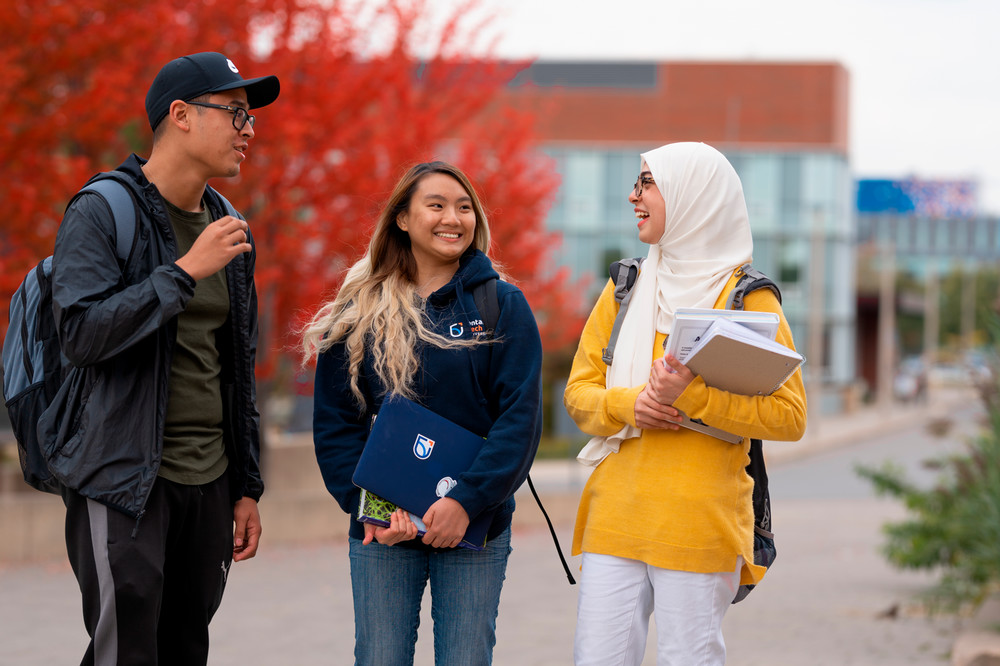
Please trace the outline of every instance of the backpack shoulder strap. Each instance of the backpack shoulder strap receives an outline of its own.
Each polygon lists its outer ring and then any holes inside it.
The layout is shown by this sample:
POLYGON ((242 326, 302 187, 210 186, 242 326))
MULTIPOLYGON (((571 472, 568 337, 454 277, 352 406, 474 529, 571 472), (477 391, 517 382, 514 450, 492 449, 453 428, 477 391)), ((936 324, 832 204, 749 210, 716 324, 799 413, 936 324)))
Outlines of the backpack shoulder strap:
MULTIPOLYGON (((492 278, 473 287, 472 293, 474 301, 482 319, 485 331, 483 336, 488 340, 493 337, 499 317, 499 306, 497 288, 497 278, 492 278)), ((547 523, 559 557, 571 585, 576 583, 563 555, 556 533, 547 513, 533 485, 530 475, 528 475, 527 482, 533 496, 547 523)))
POLYGON ((206 190, 213 194, 223 206, 225 213, 239 219, 244 219, 227 198, 210 186, 206 186, 206 190))
MULTIPOLYGON (((773 560, 774 552, 768 481, 761 439, 751 438, 748 455, 750 461, 746 468, 747 473, 754 481, 752 500, 754 512, 754 525, 755 533, 770 540, 770 556, 773 560)), ((775 282, 748 263, 739 269, 740 274, 736 284, 727 298, 726 309, 744 310, 744 297, 750 292, 763 288, 771 289, 780 303, 781 299, 780 290, 775 282)), ((754 586, 743 585, 732 603, 742 600, 754 586)), ((758 562, 757 541, 755 537, 755 563, 770 567, 770 562, 758 562)))
POLYGON ((483 319, 484 327, 484 337, 488 339, 492 338, 499 318, 499 306, 497 290, 497 278, 491 278, 485 282, 478 284, 473 290, 473 297, 479 313, 483 319))
POLYGON ((749 293, 761 288, 770 288, 781 304, 781 293, 776 283, 760 271, 747 262, 739 269, 740 274, 736 284, 728 296, 725 309, 744 310, 744 297, 749 293))
POLYGON ((633 287, 644 260, 642 257, 624 259, 612 263, 609 268, 609 274, 615 285, 615 299, 620 305, 607 345, 602 351, 602 359, 609 367, 612 363, 614 351, 623 321, 630 303, 633 287))
POLYGON ((645 257, 635 257, 622 259, 613 263, 609 267, 609 275, 615 284, 615 298, 617 302, 622 303, 627 297, 637 278, 640 269, 644 261, 645 257))
POLYGON ((117 172, 109 172, 106 176, 93 180, 81 189, 81 192, 95 192, 104 198, 110 209, 115 223, 116 235, 116 253, 123 264, 127 263, 133 248, 136 234, 138 219, 136 204, 128 186, 121 179, 125 175, 119 176, 117 172))

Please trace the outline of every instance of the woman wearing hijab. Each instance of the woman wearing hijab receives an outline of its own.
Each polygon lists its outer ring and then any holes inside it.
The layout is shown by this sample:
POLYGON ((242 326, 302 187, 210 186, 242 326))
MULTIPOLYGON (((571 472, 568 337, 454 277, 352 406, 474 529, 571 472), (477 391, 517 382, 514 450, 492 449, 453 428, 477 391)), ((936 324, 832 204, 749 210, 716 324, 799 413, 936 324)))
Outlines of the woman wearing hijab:
POLYGON ((539 442, 541 427, 541 344, 535 320, 522 291, 501 279, 489 257, 490 233, 484 208, 465 173, 442 161, 415 165, 400 179, 379 217, 366 254, 349 271, 335 298, 320 309, 304 333, 305 357, 317 357, 314 405, 314 441, 318 463, 329 492, 352 518, 349 533, 349 554, 354 599, 356 664, 413 664, 421 601, 428 581, 431 589, 435 664, 454 666, 491 664, 498 607, 509 554, 515 490, 524 482, 539 442), (421 516, 427 532, 421 537, 405 511, 397 510, 386 528, 356 521, 361 491, 351 483, 373 419, 389 396, 402 396, 485 438, 476 457, 454 486, 421 516), (495 279, 499 311, 493 339, 480 339, 484 322, 473 295, 477 287, 495 279), (458 547, 471 520, 482 514, 492 514, 483 550, 458 547))
MULTIPOLYGON (((709 387, 675 358, 663 355, 664 344, 678 308, 722 308, 742 266, 751 261, 753 244, 741 182, 724 155, 703 143, 675 143, 641 154, 641 174, 627 200, 634 205, 640 239, 651 246, 635 285, 610 368, 601 359, 617 314, 613 280, 605 287, 585 326, 564 396, 565 405, 580 429, 594 437, 580 453, 579 461, 595 467, 582 493, 574 534, 573 554, 583 554, 575 647, 576 665, 639 665, 643 659, 650 614, 656 614, 658 664, 723 665, 726 659, 720 623, 741 584, 757 584, 766 570, 753 564, 753 480, 746 474, 750 438, 796 441, 805 432, 806 402, 800 370, 770 396, 744 396, 709 387), (735 444, 678 425, 681 413, 744 438, 735 444)), ((780 320, 776 341, 794 349, 791 332, 774 292, 761 288, 746 295, 745 309, 778 313, 780 320)))

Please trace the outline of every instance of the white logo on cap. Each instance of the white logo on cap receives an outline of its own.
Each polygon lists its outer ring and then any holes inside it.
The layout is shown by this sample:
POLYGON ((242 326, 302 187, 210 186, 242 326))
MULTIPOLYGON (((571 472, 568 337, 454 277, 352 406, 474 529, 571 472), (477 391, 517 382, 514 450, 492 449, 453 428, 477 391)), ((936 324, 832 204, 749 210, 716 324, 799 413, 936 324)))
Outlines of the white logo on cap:
POLYGON ((239 71, 233 62, 229 59, 227 59, 227 63, 230 70, 235 73, 239 73, 239 71))

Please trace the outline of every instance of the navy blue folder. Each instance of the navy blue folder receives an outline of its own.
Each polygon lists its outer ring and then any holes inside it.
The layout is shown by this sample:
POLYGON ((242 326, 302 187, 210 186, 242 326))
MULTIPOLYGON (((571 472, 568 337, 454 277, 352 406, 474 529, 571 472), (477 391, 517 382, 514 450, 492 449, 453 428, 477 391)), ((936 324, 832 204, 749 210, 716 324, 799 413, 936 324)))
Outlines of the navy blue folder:
MULTIPOLYGON (((470 467, 485 439, 412 401, 398 396, 392 396, 384 401, 375 420, 352 480, 355 485, 365 490, 358 520, 388 525, 385 511, 378 511, 378 497, 410 512, 422 535, 424 526, 419 520, 434 502, 448 493, 457 483, 458 477, 470 467)), ((460 546, 480 550, 485 543, 494 512, 486 511, 471 520, 460 546)))

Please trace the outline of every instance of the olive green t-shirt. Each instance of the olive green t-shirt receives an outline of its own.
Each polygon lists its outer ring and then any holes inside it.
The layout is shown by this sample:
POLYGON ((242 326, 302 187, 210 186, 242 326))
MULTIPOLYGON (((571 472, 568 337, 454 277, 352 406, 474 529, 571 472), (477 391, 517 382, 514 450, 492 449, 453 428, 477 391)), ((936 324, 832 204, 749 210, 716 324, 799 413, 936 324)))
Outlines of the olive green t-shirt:
MULTIPOLYGON (((178 329, 170 372, 163 455, 159 475, 169 480, 186 485, 200 485, 213 481, 222 475, 228 464, 223 441, 223 410, 220 386, 221 363, 216 345, 216 333, 228 318, 229 300, 225 269, 198 281, 192 298, 178 318, 178 329)), ((200 214, 184 211, 166 202, 177 243, 177 257, 187 253, 199 235, 212 220, 206 206, 200 214)))

